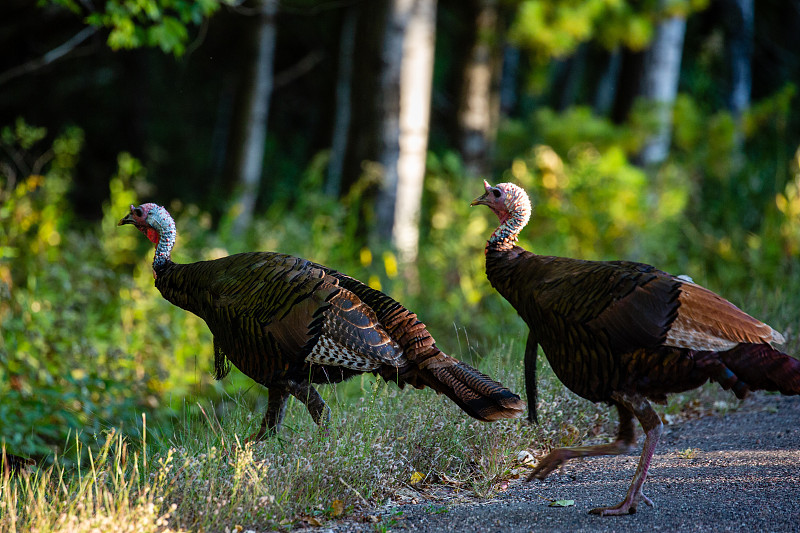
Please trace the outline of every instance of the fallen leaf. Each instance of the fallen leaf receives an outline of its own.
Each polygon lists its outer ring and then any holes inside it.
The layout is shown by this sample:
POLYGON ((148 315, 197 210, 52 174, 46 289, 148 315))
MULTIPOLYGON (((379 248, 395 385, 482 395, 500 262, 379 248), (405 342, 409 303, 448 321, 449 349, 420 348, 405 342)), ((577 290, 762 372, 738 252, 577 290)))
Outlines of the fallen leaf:
POLYGON ((344 512, 344 504, 342 500, 336 499, 331 502, 331 514, 333 517, 337 517, 341 516, 344 512))
POLYGON ((303 522, 310 526, 316 527, 320 527, 322 526, 322 522, 321 522, 316 518, 312 516, 300 516, 299 518, 301 522, 303 522))
POLYGON ((574 506, 575 503, 574 500, 554 500, 548 505, 551 507, 565 507, 574 506))
POLYGON ((417 471, 413 472, 410 478, 410 484, 413 485, 417 484, 424 480, 425 476, 421 473, 417 471))

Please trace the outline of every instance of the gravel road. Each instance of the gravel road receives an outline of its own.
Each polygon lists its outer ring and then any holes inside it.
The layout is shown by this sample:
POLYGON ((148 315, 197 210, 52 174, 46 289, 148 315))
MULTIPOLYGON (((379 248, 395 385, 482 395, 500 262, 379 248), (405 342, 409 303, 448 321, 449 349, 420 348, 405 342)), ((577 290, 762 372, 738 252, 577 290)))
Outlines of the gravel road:
POLYGON ((382 517, 380 525, 351 521, 323 529, 339 532, 373 531, 379 530, 441 532, 527 532, 532 531, 577 532, 711 531, 800 532, 800 397, 757 394, 748 399, 741 408, 722 416, 710 416, 667 427, 655 454, 644 491, 656 503, 654 508, 641 503, 636 514, 619 517, 599 517, 587 514, 590 508, 618 503, 624 496, 638 461, 638 450, 635 455, 574 460, 545 480, 525 483, 520 480, 512 481, 508 489, 492 500, 479 502, 436 501, 376 510, 375 514, 382 517), (574 506, 560 508, 548 506, 550 500, 574 500, 574 506))

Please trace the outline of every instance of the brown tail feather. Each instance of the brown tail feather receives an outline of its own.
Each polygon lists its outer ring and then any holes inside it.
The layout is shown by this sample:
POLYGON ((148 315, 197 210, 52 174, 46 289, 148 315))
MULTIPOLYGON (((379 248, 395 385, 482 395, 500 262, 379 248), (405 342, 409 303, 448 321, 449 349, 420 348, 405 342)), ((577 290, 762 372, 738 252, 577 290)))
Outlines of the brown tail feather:
MULTIPOLYGON (((742 343, 728 351, 720 353, 720 358, 740 382, 744 382, 749 390, 757 390, 778 391, 783 394, 788 395, 800 394, 800 360, 774 349, 769 344, 754 344, 742 343)), ((737 384, 733 384, 732 386, 736 392, 737 384)))
POLYGON ((474 418, 483 421, 493 421, 505 418, 516 418, 522 416, 527 405, 515 394, 496 381, 466 364, 445 355, 440 364, 431 365, 426 368, 417 370, 417 377, 428 386, 440 393, 445 395, 458 405, 461 409, 474 418))

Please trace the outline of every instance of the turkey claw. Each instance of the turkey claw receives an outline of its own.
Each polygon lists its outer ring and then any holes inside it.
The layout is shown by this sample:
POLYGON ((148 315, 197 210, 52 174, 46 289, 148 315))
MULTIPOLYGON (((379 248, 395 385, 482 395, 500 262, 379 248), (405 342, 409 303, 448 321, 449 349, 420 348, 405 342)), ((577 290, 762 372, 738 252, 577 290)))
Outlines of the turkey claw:
POLYGON ((619 516, 629 514, 636 514, 636 506, 632 505, 625 506, 621 505, 616 507, 603 507, 591 509, 588 513, 600 516, 619 516))
POLYGON ((539 462, 526 479, 526 482, 530 482, 534 479, 544 480, 547 476, 566 462, 570 458, 569 454, 563 453, 563 450, 559 449, 553 451, 541 460, 539 462))
POLYGON ((589 510, 589 513, 601 516, 617 516, 629 514, 635 514, 637 509, 638 501, 640 499, 645 502, 648 506, 654 507, 654 504, 652 500, 642 493, 637 496, 639 497, 630 498, 628 497, 615 507, 601 507, 589 510))

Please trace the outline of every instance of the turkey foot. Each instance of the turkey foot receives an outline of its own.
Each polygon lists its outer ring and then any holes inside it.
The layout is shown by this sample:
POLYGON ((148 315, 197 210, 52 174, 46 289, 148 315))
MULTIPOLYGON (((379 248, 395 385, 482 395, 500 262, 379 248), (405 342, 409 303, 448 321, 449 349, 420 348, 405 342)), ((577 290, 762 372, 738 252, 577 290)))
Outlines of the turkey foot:
POLYGON ((572 458, 606 455, 618 455, 630 452, 633 448, 632 443, 618 439, 611 443, 601 445, 569 448, 560 448, 552 451, 538 463, 526 480, 531 481, 535 478, 541 480, 545 479, 549 474, 572 458))
POLYGON ((613 507, 600 507, 589 510, 589 513, 601 516, 616 516, 628 514, 634 514, 636 511, 639 499, 643 500, 649 507, 654 507, 654 503, 641 490, 641 486, 640 486, 638 495, 631 497, 630 492, 621 503, 613 507))
POLYGON ((636 415, 645 431, 646 436, 641 455, 635 474, 625 498, 621 503, 613 507, 602 507, 593 509, 589 512, 601 516, 615 516, 635 513, 640 499, 650 506, 654 506, 653 502, 643 494, 642 490, 654 452, 662 432, 663 426, 660 419, 647 400, 640 396, 614 393, 615 400, 622 406, 629 408, 636 415))
POLYGON ((618 403, 615 403, 619 414, 619 424, 616 441, 601 445, 554 449, 538 463, 526 480, 530 482, 535 478, 541 480, 545 479, 549 474, 572 458, 606 455, 618 455, 630 452, 636 442, 633 421, 633 413, 618 403))
POLYGON ((268 403, 266 412, 262 420, 259 430, 253 433, 245 439, 245 443, 250 442, 256 442, 262 440, 267 437, 275 435, 279 430, 284 418, 287 405, 287 401, 290 393, 287 387, 276 385, 268 387, 268 403))
POLYGON ((248 437, 244 442, 258 441, 278 433, 282 424, 290 394, 303 403, 317 425, 324 426, 328 424, 331 416, 330 409, 316 390, 308 383, 289 381, 282 385, 273 385, 269 387, 269 395, 267 409, 259 429, 248 437))
POLYGON ((646 437, 637 469, 625 499, 618 505, 611 507, 603 507, 592 509, 589 513, 604 516, 615 516, 635 513, 640 500, 651 506, 653 502, 643 494, 642 490, 652 458, 663 428, 661 421, 646 399, 640 396, 614 392, 612 397, 619 413, 620 423, 616 440, 611 443, 602 445, 556 449, 542 459, 526 480, 543 479, 562 464, 572 458, 604 455, 617 455, 629 452, 635 443, 633 420, 634 414, 645 431, 646 437))
POLYGON ((314 422, 319 426, 325 426, 329 423, 331 414, 330 409, 326 404, 316 389, 311 384, 303 382, 297 382, 289 381, 289 389, 291 394, 305 405, 314 422))

